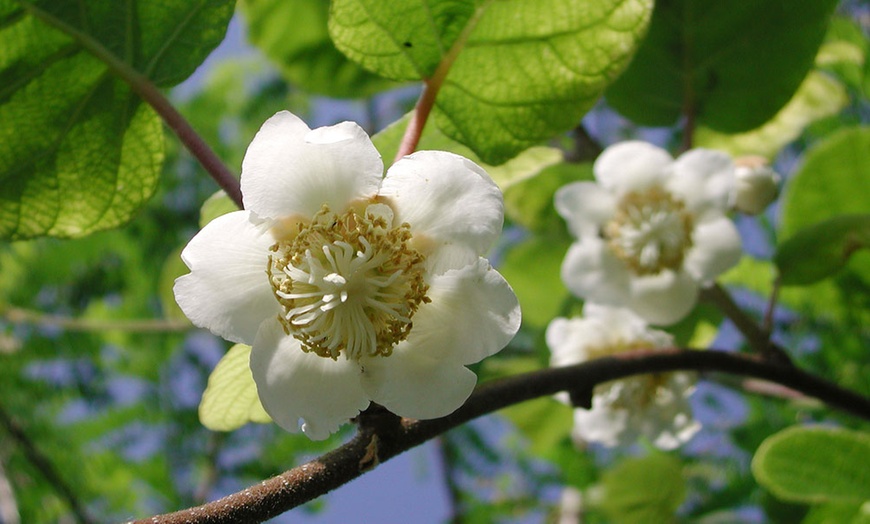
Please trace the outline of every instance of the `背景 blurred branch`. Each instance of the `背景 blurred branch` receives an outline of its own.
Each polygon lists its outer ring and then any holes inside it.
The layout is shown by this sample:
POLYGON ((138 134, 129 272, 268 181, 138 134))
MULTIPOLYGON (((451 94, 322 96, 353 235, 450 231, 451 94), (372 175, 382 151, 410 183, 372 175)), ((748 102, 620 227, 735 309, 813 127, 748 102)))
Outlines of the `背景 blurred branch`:
POLYGON ((261 483, 208 504, 139 521, 155 524, 236 523, 261 522, 318 497, 348 482, 382 462, 475 418, 521 402, 567 390, 590 389, 597 384, 638 374, 685 370, 703 372, 718 372, 770 381, 870 421, 870 399, 842 388, 831 382, 790 365, 755 356, 715 350, 670 349, 666 350, 632 352, 560 368, 550 368, 493 381, 479 386, 464 405, 448 416, 432 420, 402 419, 372 408, 360 415, 360 430, 348 443, 320 457, 261 483))

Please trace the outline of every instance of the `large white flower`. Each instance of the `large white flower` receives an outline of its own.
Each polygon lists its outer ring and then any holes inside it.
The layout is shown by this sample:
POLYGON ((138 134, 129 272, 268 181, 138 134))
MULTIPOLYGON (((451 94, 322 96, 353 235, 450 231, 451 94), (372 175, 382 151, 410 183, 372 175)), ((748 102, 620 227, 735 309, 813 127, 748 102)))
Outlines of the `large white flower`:
MULTIPOLYGON (((688 398, 694 389, 694 374, 681 372, 642 375, 605 383, 594 387, 591 409, 574 409, 574 435, 584 441, 601 443, 607 446, 629 445, 642 436, 648 438, 660 449, 674 449, 691 438, 702 427, 692 416, 688 398)), ((662 331, 650 329, 644 321, 627 309, 602 306, 586 302, 584 309, 584 318, 556 318, 549 325, 546 334, 547 343, 551 351, 551 367, 566 366, 629 351, 673 347, 672 336, 662 331)), ((567 396, 560 396, 560 400, 567 401, 567 396)))
POLYGON ((361 127, 349 122, 312 130, 292 113, 280 112, 265 122, 247 150, 242 167, 241 186, 246 210, 229 213, 212 221, 190 241, 181 256, 192 272, 177 279, 174 290, 177 302, 193 322, 229 340, 252 345, 251 366, 261 402, 274 421, 291 432, 301 430, 313 439, 323 439, 374 401, 403 417, 434 418, 450 414, 469 397, 477 378, 466 366, 497 352, 509 342, 520 326, 518 299, 501 275, 482 257, 501 232, 504 207, 499 189, 479 166, 460 156, 444 152, 419 152, 397 161, 383 177, 383 161, 361 127))
POLYGON ((600 155, 593 166, 596 182, 576 182, 561 188, 555 195, 555 208, 566 220, 577 241, 570 248, 562 265, 562 279, 573 293, 592 302, 629 308, 651 323, 665 325, 676 322, 686 316, 697 301, 700 287, 709 283, 719 274, 736 264, 742 253, 740 237, 734 225, 725 215, 733 198, 734 184, 734 165, 729 155, 711 150, 694 149, 675 160, 664 150, 647 143, 632 141, 611 146, 600 155))

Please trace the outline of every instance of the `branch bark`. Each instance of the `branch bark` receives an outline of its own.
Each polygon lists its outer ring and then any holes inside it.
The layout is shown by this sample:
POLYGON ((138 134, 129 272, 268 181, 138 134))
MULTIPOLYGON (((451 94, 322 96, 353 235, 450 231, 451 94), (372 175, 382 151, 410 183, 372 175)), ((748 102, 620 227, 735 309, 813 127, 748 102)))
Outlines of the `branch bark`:
POLYGON ((870 420, 870 399, 839 387, 835 384, 789 365, 776 363, 756 356, 713 350, 672 349, 629 353, 566 367, 545 369, 490 382, 479 386, 465 404, 452 414, 439 419, 425 420, 395 419, 393 423, 383 423, 383 413, 378 413, 379 424, 361 423, 359 432, 346 444, 320 457, 247 489, 201 506, 138 521, 142 524, 174 524, 262 522, 322 495, 354 479, 378 464, 470 420, 517 403, 567 390, 593 387, 597 384, 638 374, 686 370, 704 372, 719 372, 761 379, 782 385, 859 417, 870 420))

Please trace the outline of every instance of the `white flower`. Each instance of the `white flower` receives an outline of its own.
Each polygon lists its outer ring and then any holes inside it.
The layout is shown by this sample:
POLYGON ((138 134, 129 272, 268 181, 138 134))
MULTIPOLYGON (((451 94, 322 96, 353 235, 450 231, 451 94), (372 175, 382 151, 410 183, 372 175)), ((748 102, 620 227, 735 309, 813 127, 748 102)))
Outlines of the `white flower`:
POLYGON ((736 182, 734 208, 743 213, 751 215, 756 215, 762 212, 777 198, 781 179, 780 175, 771 169, 764 157, 756 156, 746 156, 735 159, 735 170, 736 182))
POLYGON ((566 220, 571 231, 579 239, 570 247, 562 266, 562 279, 572 292, 586 300, 607 305, 628 307, 651 323, 665 325, 677 322, 690 312, 697 300, 700 287, 709 283, 719 274, 736 264, 741 254, 741 241, 735 226, 724 214, 729 207, 734 185, 734 167, 730 157, 723 153, 701 149, 690 150, 675 161, 666 151, 645 142, 625 142, 607 148, 596 161, 593 169, 597 182, 576 182, 561 188, 555 195, 555 208, 566 220))
POLYGON ((349 122, 313 130, 292 113, 280 112, 265 122, 247 150, 242 167, 241 186, 246 210, 229 213, 212 221, 190 241, 181 256, 192 272, 177 279, 174 290, 177 302, 193 322, 229 340, 252 345, 251 366, 261 402, 274 421, 291 432, 301 430, 313 439, 323 439, 374 401, 403 417, 435 418, 450 414, 469 397, 477 376, 465 367, 501 350, 519 329, 520 313, 517 298, 502 276, 482 257, 502 230, 503 204, 500 190, 479 166, 460 156, 444 152, 419 152, 397 161, 384 176, 381 158, 363 129, 349 122))
MULTIPOLYGON (((693 374, 681 372, 642 375, 600 384, 594 388, 591 409, 574 409, 574 436, 588 442, 597 442, 608 446, 629 445, 642 436, 648 438, 660 449, 673 449, 688 441, 701 427, 692 417, 688 399, 694 388, 695 379, 693 374)), ((551 351, 551 366, 567 366, 628 351, 673 347, 673 338, 663 331, 650 329, 644 321, 627 309, 602 306, 586 302, 583 319, 556 318, 549 325, 546 334, 547 343, 551 351)), ((567 396, 559 396, 560 400, 567 401, 567 396)))

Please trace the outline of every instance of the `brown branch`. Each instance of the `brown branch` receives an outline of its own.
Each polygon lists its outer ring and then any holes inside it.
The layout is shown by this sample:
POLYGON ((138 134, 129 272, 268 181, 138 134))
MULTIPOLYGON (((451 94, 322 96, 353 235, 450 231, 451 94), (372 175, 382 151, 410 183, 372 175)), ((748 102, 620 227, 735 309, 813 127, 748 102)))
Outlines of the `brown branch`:
POLYGON ((771 381, 816 398, 832 406, 870 421, 870 399, 839 387, 835 384, 791 366, 780 364, 753 356, 713 350, 682 350, 674 349, 651 352, 636 352, 596 360, 568 367, 546 369, 490 382, 479 386, 466 403, 451 415, 433 420, 396 419, 391 423, 380 414, 381 424, 361 423, 359 432, 346 444, 320 457, 252 487, 202 506, 139 521, 143 524, 249 523, 263 521, 316 498, 354 479, 372 467, 470 420, 520 402, 580 387, 590 388, 597 384, 638 374, 686 370, 705 372, 721 372, 771 381))

